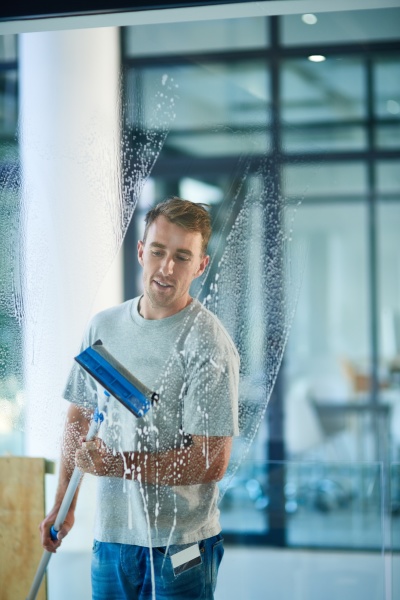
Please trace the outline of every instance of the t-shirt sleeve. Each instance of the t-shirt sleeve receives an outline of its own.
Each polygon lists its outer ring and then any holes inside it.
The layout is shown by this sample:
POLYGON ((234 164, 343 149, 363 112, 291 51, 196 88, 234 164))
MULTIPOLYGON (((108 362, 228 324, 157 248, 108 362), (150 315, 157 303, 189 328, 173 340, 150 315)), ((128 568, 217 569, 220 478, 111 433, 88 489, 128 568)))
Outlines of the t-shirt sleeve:
POLYGON ((203 328, 200 323, 198 330, 189 337, 186 352, 186 366, 187 370, 186 387, 183 402, 183 429, 187 434, 211 436, 230 436, 239 435, 238 420, 239 355, 233 343, 226 332, 215 325, 210 328, 203 328))
MULTIPOLYGON (((67 400, 82 407, 94 410, 97 405, 97 387, 93 378, 74 360, 63 394, 63 397, 67 400)), ((84 335, 79 352, 81 352, 93 343, 90 324, 84 335)))

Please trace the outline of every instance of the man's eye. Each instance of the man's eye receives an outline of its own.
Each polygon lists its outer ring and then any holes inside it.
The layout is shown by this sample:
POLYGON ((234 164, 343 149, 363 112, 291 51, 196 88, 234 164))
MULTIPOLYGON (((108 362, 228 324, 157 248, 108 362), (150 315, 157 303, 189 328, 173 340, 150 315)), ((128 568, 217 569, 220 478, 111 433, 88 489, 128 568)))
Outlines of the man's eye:
POLYGON ((160 251, 154 251, 156 250, 152 251, 152 255, 158 257, 162 256, 162 252, 160 251))
POLYGON ((189 261, 189 257, 184 255, 182 256, 177 256, 177 258, 178 260, 183 262, 187 262, 189 261))

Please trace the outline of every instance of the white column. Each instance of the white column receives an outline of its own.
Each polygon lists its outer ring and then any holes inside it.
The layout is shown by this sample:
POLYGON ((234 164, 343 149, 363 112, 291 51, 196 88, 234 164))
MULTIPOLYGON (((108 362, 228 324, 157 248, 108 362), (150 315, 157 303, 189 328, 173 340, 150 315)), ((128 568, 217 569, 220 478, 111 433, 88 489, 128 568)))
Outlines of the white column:
POLYGON ((121 301, 122 276, 117 253, 121 242, 120 177, 119 166, 120 148, 119 31, 113 28, 24 34, 20 36, 19 59, 20 85, 20 138, 23 190, 23 217, 22 254, 24 258, 25 360, 26 454, 58 459, 61 431, 66 405, 61 396, 67 375, 79 346, 84 327, 91 314, 94 300, 106 274, 112 272, 109 288, 112 294, 101 303, 109 306, 121 301))

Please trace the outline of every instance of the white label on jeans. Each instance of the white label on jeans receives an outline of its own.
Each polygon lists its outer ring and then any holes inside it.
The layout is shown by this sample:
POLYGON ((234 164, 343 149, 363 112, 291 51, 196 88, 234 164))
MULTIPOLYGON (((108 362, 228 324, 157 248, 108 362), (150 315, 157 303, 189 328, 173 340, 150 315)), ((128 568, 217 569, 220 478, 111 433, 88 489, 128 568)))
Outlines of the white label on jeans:
POLYGON ((175 554, 171 555, 171 559, 173 568, 175 572, 181 572, 196 565, 197 564, 201 563, 201 557, 198 543, 196 543, 175 554))

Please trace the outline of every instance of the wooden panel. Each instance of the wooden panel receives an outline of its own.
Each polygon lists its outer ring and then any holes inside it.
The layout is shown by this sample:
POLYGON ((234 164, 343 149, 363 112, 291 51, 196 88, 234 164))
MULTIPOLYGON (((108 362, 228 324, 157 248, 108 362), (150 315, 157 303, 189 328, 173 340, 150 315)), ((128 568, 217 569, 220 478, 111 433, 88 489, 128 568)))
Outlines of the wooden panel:
MULTIPOLYGON (((42 555, 38 526, 44 517, 45 511, 44 480, 47 464, 45 460, 40 458, 14 457, 0 457, 0 600, 23 600, 27 596, 42 555)), ((37 600, 47 600, 46 583, 45 577, 37 596, 37 600)))

